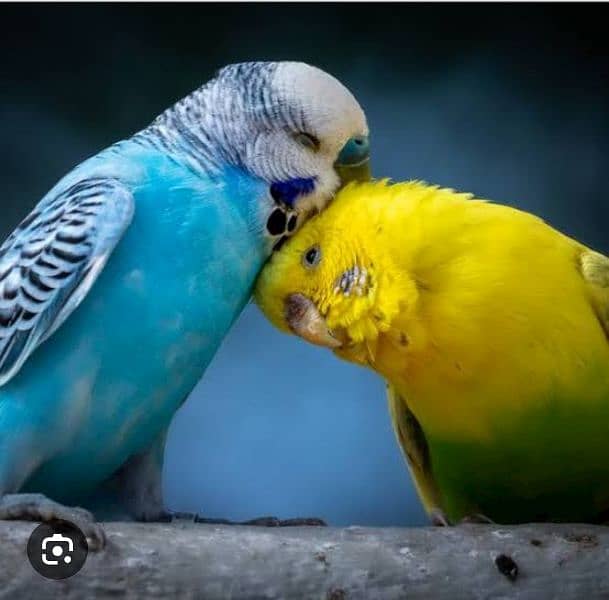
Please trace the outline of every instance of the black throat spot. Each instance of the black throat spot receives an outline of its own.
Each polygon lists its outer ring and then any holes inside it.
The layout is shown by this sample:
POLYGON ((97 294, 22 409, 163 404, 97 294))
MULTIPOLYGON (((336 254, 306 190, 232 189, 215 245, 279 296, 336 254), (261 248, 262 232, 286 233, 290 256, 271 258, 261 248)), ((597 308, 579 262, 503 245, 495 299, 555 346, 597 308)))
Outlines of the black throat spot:
POLYGON ((282 235, 286 231, 287 221, 287 216, 285 212, 280 208, 275 208, 267 220, 266 228, 270 235, 275 236, 282 235))

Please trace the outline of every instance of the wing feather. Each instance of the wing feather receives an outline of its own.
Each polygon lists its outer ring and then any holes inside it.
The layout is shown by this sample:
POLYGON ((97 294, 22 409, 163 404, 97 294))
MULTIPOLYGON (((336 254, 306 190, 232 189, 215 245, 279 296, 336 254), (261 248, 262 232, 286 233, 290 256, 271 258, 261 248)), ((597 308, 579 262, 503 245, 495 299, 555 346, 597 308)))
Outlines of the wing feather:
POLYGON ((78 182, 58 194, 45 198, 22 222, 0 248, 0 387, 10 380, 19 370, 34 350, 46 339, 56 331, 86 296, 133 217, 134 203, 132 193, 118 179, 90 178, 78 182))
POLYGON ((419 422, 409 408, 406 402, 393 385, 388 383, 387 391, 389 410, 395 434, 407 463, 416 488, 426 511, 430 514, 435 510, 441 510, 441 496, 433 476, 428 444, 423 430, 419 422))

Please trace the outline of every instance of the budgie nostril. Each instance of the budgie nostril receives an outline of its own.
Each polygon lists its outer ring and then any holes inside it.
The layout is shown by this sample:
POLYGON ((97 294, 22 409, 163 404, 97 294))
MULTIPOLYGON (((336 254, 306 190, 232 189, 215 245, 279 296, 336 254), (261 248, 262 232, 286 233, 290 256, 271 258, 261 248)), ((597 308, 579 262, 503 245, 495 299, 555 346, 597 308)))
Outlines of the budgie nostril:
POLYGON ((370 145, 368 136, 361 135, 350 138, 340 152, 335 163, 336 170, 342 181, 343 185, 351 181, 367 181, 371 178, 369 162, 370 156, 370 145))
POLYGON ((368 136, 354 136, 348 140, 340 152, 336 161, 336 166, 354 166, 369 160, 370 154, 370 146, 368 136))

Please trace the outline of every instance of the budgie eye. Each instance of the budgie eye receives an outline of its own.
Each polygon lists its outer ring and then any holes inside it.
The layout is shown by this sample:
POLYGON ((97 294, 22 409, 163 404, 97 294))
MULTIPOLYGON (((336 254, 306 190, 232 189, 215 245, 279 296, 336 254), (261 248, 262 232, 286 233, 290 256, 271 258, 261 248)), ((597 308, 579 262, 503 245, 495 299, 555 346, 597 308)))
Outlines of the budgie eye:
POLYGON ((300 144, 314 151, 318 150, 320 146, 320 143, 318 138, 310 134, 304 132, 300 132, 295 135, 296 141, 300 144))
POLYGON ((321 259, 321 251, 318 245, 314 245, 305 252, 303 256, 303 265, 307 268, 312 268, 318 265, 321 259))

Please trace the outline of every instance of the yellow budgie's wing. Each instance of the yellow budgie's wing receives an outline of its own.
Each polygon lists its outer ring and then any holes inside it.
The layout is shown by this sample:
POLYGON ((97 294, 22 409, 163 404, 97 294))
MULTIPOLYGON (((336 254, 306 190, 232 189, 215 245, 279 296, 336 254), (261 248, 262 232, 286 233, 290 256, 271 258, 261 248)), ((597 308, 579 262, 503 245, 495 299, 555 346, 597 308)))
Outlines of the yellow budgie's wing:
POLYGON ((424 432, 415 416, 410 410, 405 400, 389 382, 387 386, 388 404, 392 422, 396 436, 407 462, 419 496, 427 513, 431 515, 442 513, 439 493, 431 471, 431 463, 427 441, 424 432))
POLYGON ((609 258, 599 253, 589 250, 585 250, 580 257, 580 262, 581 272, 584 278, 589 285, 592 297, 592 302, 596 313, 608 337, 609 335, 609 258))

